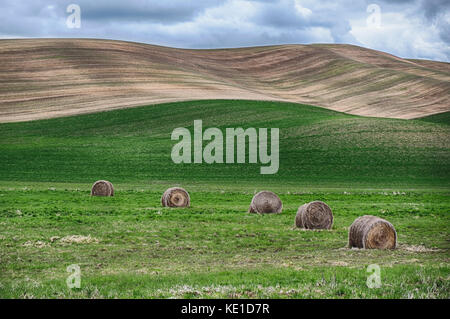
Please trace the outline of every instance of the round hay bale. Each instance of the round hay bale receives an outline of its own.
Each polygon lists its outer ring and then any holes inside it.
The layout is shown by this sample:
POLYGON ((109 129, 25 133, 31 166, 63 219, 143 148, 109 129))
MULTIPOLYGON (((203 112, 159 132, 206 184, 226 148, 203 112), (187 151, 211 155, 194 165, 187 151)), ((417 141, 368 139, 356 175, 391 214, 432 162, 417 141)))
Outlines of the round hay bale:
POLYGON ((178 187, 174 187, 167 189, 163 194, 161 198, 161 203, 163 207, 189 207, 190 205, 190 198, 189 194, 185 189, 178 187))
POLYGON ((325 203, 321 201, 314 201, 303 205, 299 207, 295 219, 295 223, 297 227, 307 229, 331 229, 333 222, 333 215, 331 210, 329 206, 325 203))
POLYGON ((109 184, 111 191, 111 195, 109 196, 114 196, 114 188, 112 183, 108 181, 106 182, 109 184))
POLYGON ((103 180, 99 180, 94 183, 91 189, 91 196, 113 196, 114 194, 114 190, 113 185, 109 181, 103 180))
POLYGON ((349 247, 354 247, 370 249, 392 249, 396 248, 397 242, 397 235, 394 226, 387 221, 378 217, 369 215, 364 215, 355 220, 350 227, 349 232, 349 247))
POLYGON ((282 203, 279 197, 274 193, 270 191, 261 191, 255 195, 252 199, 249 209, 249 213, 261 213, 259 214, 268 213, 281 213, 282 209, 282 203))

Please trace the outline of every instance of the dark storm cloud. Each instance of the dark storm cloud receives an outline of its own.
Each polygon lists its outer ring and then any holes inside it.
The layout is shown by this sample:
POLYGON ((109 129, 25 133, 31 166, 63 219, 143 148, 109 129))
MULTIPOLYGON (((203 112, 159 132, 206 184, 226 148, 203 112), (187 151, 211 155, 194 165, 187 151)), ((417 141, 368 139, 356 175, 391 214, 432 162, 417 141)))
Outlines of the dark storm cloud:
POLYGON ((197 15, 201 13, 205 8, 217 5, 224 1, 199 0, 195 1, 152 1, 132 0, 116 2, 105 0, 100 0, 96 1, 78 1, 78 3, 83 9, 85 13, 84 18, 92 20, 127 21, 137 21, 158 22, 164 24, 183 22, 192 20, 197 15))
POLYGON ((425 16, 431 23, 433 23, 439 31, 440 37, 446 44, 450 45, 450 0, 423 0, 421 6, 425 16))
POLYGON ((421 3, 421 7, 424 11, 425 16, 429 19, 433 19, 437 16, 441 14, 444 14, 450 10, 450 1, 448 0, 423 0, 421 3))
POLYGON ((415 10, 414 15, 419 17, 423 16, 426 21, 423 23, 428 24, 432 24, 436 28, 437 28, 441 39, 450 45, 450 0, 382 0, 387 5, 398 4, 412 6, 416 6, 418 10, 415 10))
POLYGON ((150 43, 178 47, 197 48, 230 47, 290 43, 348 43, 365 46, 404 57, 433 59, 450 61, 450 1, 442 0, 367 0, 363 1, 341 0, 276 0, 199 0, 195 1, 157 0, 140 1, 74 0, 53 1, 47 0, 0 0, 0 38, 23 37, 83 37, 116 39, 150 43), (82 25, 81 29, 71 29, 66 26, 67 13, 65 8, 72 3, 81 6, 82 25), (368 4, 377 4, 381 11, 381 27, 377 29, 369 26, 365 20, 371 13, 367 11, 368 4))

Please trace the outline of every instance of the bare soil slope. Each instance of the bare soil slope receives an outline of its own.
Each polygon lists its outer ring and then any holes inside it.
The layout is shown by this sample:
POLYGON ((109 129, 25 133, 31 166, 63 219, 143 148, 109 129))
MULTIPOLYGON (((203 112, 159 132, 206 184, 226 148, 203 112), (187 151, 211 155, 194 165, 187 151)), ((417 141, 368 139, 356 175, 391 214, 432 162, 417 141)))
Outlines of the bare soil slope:
POLYGON ((312 104, 335 110, 359 115, 398 118, 415 118, 450 110, 450 63, 404 59, 381 52, 350 45, 289 45, 213 50, 190 50, 119 41, 78 39, 21 39, 17 40, 0 40, 0 122, 14 122, 92 112, 162 102, 201 99, 234 99, 279 100, 312 104))

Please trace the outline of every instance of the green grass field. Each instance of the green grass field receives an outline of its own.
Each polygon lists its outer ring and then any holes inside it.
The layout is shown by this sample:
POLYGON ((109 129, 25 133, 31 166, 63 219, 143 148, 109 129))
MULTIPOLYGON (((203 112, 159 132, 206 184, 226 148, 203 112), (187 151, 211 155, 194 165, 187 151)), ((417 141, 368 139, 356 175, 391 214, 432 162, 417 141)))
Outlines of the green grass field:
POLYGON ((115 298, 218 297, 245 298, 262 297, 285 298, 450 298, 450 197, 450 130, 448 112, 418 120, 400 120, 358 117, 311 106, 274 102, 212 100, 164 104, 71 117, 0 125, 0 298, 115 298), (280 169, 276 175, 259 175, 260 164, 174 164, 169 156, 174 142, 169 137, 176 126, 192 129, 195 119, 203 119, 203 127, 264 127, 280 129, 280 169), (347 249, 347 230, 355 218, 365 214, 376 215, 393 222, 398 234, 399 249, 389 251, 347 249), (335 221, 331 231, 304 231, 293 228, 295 214, 299 205, 313 200, 324 200, 333 210, 335 221), (254 192, 264 189, 274 190, 283 201, 284 209, 280 215, 255 215, 246 213, 254 192), (184 209, 160 208, 160 196, 168 186, 183 186, 190 192, 192 207, 184 209), (89 197, 90 186, 97 179, 108 179, 115 185, 116 195, 110 198, 89 197), (81 269, 81 288, 70 289, 66 286, 67 266, 77 263, 81 269), (368 289, 366 267, 377 263, 381 268, 381 288, 368 289))

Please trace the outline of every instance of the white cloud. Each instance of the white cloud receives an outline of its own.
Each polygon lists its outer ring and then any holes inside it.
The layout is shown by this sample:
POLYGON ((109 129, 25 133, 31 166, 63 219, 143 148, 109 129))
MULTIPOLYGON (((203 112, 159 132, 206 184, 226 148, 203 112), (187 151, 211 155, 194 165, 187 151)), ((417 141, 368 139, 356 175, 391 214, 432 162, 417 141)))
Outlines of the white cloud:
POLYGON ((300 1, 301 0, 295 0, 295 7, 300 14, 304 17, 306 18, 310 16, 311 16, 312 12, 309 8, 305 7, 303 7, 300 1))
POLYGON ((350 20, 351 29, 350 33, 364 46, 374 49, 388 52, 401 57, 412 58, 420 58, 437 59, 443 61, 448 61, 450 54, 450 47, 440 38, 439 31, 434 24, 424 25, 423 19, 409 15, 406 13, 398 13, 382 12, 381 19, 381 23, 379 27, 367 23, 366 19, 358 19, 350 20))
POLYGON ((130 0, 124 1, 102 0, 76 0, 81 8, 82 27, 78 29, 67 29, 65 22, 67 16, 66 5, 72 1, 64 2, 45 0, 26 1, 14 0, 0 0, 2 7, 0 11, 0 38, 15 37, 89 37, 115 39, 141 42, 178 47, 195 48, 231 47, 291 43, 349 43, 383 51, 407 58, 424 58, 450 61, 450 7, 445 0, 403 0, 399 1, 377 0, 377 4, 381 10, 381 28, 370 28, 365 21, 371 13, 367 11, 367 6, 373 1, 333 0, 198 0, 194 1, 182 0, 130 0))

